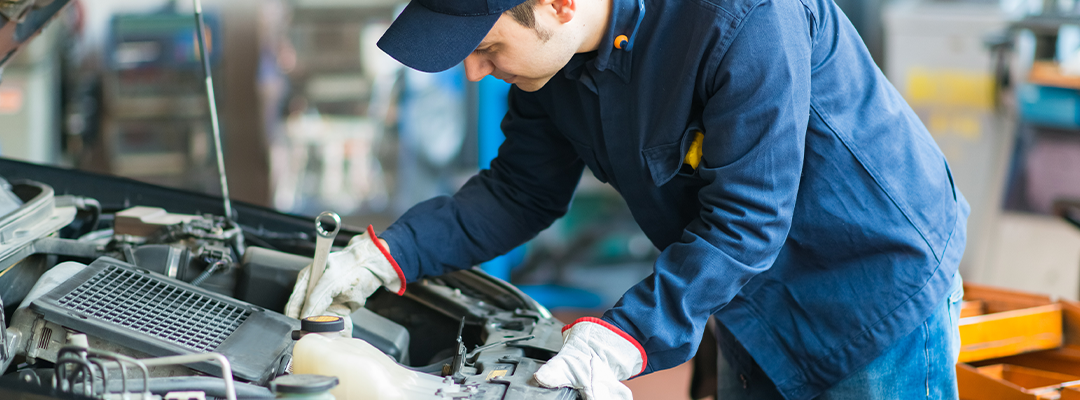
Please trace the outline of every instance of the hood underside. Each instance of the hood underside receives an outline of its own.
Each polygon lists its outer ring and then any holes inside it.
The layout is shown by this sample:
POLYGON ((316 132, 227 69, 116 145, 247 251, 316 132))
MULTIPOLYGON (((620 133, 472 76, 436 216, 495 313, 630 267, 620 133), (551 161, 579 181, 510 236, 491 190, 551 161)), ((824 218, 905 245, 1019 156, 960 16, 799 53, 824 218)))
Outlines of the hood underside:
POLYGON ((73 0, 0 0, 0 68, 4 67, 24 45, 38 35, 44 26, 48 24, 65 7, 73 0))

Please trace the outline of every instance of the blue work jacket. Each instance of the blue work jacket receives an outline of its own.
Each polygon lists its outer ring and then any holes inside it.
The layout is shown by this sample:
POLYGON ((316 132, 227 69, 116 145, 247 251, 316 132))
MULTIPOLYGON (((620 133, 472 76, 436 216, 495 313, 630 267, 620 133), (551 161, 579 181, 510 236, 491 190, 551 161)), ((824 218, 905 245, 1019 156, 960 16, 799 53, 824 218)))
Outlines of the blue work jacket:
POLYGON ((644 0, 644 13, 630 50, 614 48, 617 35, 632 35, 640 15, 638 0, 614 0, 612 19, 598 51, 577 55, 539 91, 528 93, 512 87, 502 129, 507 137, 491 167, 472 178, 454 196, 431 199, 412 208, 382 235, 409 281, 476 264, 515 248, 564 215, 585 166, 622 195, 638 224, 661 252, 652 275, 633 286, 603 318, 639 341, 647 354, 646 373, 680 365, 694 355, 708 317, 714 314, 734 335, 788 399, 810 399, 877 357, 891 344, 917 327, 945 297, 964 249, 968 205, 954 185, 945 158, 922 123, 873 62, 853 26, 832 0, 644 0), (695 169, 683 164, 698 131, 703 132, 700 163, 695 169))

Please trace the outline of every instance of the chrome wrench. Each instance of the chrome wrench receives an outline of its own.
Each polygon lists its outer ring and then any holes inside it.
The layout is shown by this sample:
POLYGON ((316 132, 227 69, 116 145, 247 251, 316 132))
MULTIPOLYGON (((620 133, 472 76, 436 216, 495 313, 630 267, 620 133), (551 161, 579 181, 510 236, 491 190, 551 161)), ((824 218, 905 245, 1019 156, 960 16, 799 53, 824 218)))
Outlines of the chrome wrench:
POLYGON ((317 283, 321 278, 326 267, 327 260, 332 244, 340 229, 341 224, 341 220, 339 215, 333 212, 326 211, 318 215, 315 220, 316 231, 317 235, 316 240, 316 247, 308 284, 308 294, 312 293, 317 283), (327 230, 323 224, 326 219, 332 220, 333 226, 332 232, 327 230))

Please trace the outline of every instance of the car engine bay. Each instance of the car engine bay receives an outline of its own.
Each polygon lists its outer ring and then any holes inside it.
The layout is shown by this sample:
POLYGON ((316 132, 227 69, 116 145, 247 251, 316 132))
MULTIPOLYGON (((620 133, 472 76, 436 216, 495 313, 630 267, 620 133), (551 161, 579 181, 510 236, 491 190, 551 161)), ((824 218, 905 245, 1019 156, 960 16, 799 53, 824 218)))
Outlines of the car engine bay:
MULTIPOLYGON (((0 251, 0 301, 4 310, 0 344, 0 399, 71 398, 112 399, 142 394, 148 398, 178 398, 175 393, 202 393, 189 398, 272 398, 272 381, 289 373, 299 321, 281 314, 300 269, 311 263, 316 232, 313 220, 241 203, 235 206, 235 221, 222 217, 219 198, 119 178, 0 159, 0 251)), ((386 368, 416 373, 437 384, 437 390, 400 397, 391 393, 348 393, 346 398, 574 399, 574 390, 539 388, 531 375, 560 349, 562 324, 540 305, 513 286, 473 268, 410 283, 403 297, 380 289, 352 316, 352 337, 365 341, 393 361, 386 368)), ((359 230, 342 225, 333 245, 340 248, 359 230)))

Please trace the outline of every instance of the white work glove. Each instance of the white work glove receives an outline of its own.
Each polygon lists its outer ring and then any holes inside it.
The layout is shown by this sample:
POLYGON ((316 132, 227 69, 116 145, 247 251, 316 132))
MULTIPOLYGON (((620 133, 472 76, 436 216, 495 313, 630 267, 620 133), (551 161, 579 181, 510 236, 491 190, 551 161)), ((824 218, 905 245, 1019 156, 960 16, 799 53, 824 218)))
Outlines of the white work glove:
POLYGON ((534 374, 534 379, 542 386, 551 388, 568 387, 578 389, 585 400, 632 400, 632 391, 620 381, 627 379, 642 372, 647 359, 643 349, 632 337, 616 327, 597 318, 584 317, 565 327, 563 331, 563 345, 560 351, 534 374))
POLYGON ((295 318, 304 318, 315 315, 335 315, 345 318, 345 330, 341 332, 342 336, 351 337, 352 324, 349 315, 364 305, 367 299, 382 285, 401 296, 405 289, 404 277, 399 267, 375 235, 370 225, 366 234, 354 236, 345 249, 329 254, 324 272, 311 293, 307 293, 311 270, 311 264, 301 271, 285 309, 285 315, 295 318))

